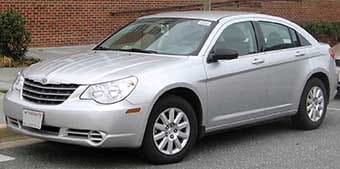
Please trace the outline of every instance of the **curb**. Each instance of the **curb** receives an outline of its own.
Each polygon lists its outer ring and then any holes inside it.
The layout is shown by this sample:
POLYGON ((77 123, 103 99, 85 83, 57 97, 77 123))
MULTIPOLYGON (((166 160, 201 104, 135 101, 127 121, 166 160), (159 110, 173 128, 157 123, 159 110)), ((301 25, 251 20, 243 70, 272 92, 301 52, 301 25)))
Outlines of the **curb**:
POLYGON ((11 141, 2 143, 0 143, 0 150, 11 148, 26 146, 30 145, 44 142, 45 141, 33 138, 27 138, 29 139, 24 139, 15 141, 11 141))
POLYGON ((7 127, 7 125, 5 124, 0 124, 0 129, 3 129, 7 127))

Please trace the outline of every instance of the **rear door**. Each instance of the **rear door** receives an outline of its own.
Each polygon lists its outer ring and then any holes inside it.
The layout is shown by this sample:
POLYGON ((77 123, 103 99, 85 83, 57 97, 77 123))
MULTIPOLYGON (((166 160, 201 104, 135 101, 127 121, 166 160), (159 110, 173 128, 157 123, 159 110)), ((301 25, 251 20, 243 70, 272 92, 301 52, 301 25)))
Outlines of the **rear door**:
POLYGON ((311 55, 312 47, 307 40, 303 39, 299 35, 295 30, 287 26, 277 23, 265 21, 258 21, 256 25, 262 35, 263 49, 265 53, 268 66, 266 69, 268 73, 267 85, 268 97, 269 97, 268 102, 273 112, 278 112, 292 110, 298 101, 300 101, 295 98, 299 98, 300 92, 300 86, 303 85, 306 74, 304 68, 308 63, 309 65, 308 59, 311 55))

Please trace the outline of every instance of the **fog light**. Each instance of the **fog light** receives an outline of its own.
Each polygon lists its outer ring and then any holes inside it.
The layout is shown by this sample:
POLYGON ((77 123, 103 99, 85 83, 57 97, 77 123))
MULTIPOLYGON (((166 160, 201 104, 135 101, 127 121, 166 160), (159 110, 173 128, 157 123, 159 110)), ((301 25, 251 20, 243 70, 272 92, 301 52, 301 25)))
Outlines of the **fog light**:
POLYGON ((90 131, 88 137, 88 139, 92 142, 96 144, 101 143, 103 141, 106 134, 102 132, 98 131, 90 131))

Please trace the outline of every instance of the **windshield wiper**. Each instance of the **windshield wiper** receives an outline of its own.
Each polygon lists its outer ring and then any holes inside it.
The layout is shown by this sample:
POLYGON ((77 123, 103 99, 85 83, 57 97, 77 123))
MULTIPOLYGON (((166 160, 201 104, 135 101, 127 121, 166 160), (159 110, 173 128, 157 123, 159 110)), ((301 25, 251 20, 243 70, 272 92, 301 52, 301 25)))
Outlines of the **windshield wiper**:
POLYGON ((149 50, 142 49, 136 48, 133 48, 129 49, 115 49, 121 51, 133 52, 148 53, 152 53, 157 54, 158 52, 157 51, 149 50))
POLYGON ((152 53, 156 54, 158 53, 157 51, 149 50, 141 49, 137 48, 125 49, 114 49, 101 46, 97 47, 93 50, 105 50, 120 51, 132 52, 147 53, 152 53))
POLYGON ((101 46, 94 48, 94 50, 113 50, 113 49, 101 46))

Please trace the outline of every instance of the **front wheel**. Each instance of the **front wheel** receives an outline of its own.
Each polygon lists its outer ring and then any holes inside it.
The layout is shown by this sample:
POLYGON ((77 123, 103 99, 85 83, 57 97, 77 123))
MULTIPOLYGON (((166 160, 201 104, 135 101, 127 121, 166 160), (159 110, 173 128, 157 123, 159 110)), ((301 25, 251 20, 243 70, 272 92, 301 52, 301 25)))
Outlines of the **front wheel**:
POLYGON ((320 79, 316 78, 311 78, 307 83, 303 92, 300 103, 298 112, 292 119, 295 126, 300 129, 309 130, 315 129, 319 128, 323 121, 326 115, 327 107, 327 97, 326 89, 323 83, 320 79))
POLYGON ((183 159, 193 146, 196 140, 197 136, 197 122, 196 118, 195 113, 192 107, 187 101, 180 97, 170 95, 164 97, 159 101, 157 102, 152 111, 148 122, 144 137, 142 149, 146 158, 152 163, 161 164, 172 163, 177 162, 183 159))

